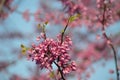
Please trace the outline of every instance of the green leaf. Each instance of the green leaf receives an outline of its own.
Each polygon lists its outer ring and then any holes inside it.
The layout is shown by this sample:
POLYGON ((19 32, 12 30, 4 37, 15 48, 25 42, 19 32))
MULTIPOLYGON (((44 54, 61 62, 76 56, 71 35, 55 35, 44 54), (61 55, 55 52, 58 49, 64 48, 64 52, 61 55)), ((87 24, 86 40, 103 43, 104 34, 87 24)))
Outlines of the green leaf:
POLYGON ((50 75, 49 73, 50 78, 54 78, 55 77, 54 72, 53 70, 51 73, 50 71, 50 75))
POLYGON ((64 33, 64 30, 61 30, 61 33, 64 33))
POLYGON ((46 21, 45 24, 46 26, 48 23, 48 21, 46 21))
POLYGON ((39 29, 42 27, 41 24, 38 24, 37 27, 39 29))
POLYGON ((31 48, 28 48, 22 44, 21 45, 21 52, 22 54, 26 54, 26 51, 30 49, 31 48))
POLYGON ((77 15, 72 16, 69 18, 69 22, 71 22, 78 18, 79 16, 80 18, 80 14, 75 14, 77 15))
POLYGON ((24 48, 25 47, 22 43, 21 46, 21 48, 24 48))

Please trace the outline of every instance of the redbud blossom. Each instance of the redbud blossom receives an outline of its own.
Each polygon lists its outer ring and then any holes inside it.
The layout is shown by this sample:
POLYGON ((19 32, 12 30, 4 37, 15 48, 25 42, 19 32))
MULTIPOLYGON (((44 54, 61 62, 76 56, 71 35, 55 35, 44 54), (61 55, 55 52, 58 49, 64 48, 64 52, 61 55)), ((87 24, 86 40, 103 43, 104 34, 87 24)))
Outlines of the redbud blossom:
POLYGON ((115 73, 114 72, 114 70, 110 69, 109 72, 111 74, 115 73))
POLYGON ((36 64, 40 66, 41 70, 43 68, 52 69, 52 64, 56 62, 58 65, 59 66, 62 68, 64 74, 69 73, 71 71, 72 71, 76 70, 76 66, 75 62, 71 62, 70 63, 71 59, 69 55, 68 51, 70 51, 70 46, 72 45, 72 41, 70 37, 67 36, 65 37, 63 42, 61 44, 61 35, 57 36, 57 40, 55 40, 51 38, 45 38, 45 34, 43 33, 41 33, 40 36, 37 37, 37 40, 41 40, 39 39, 43 38, 42 42, 41 42, 37 45, 32 44, 32 48, 28 51, 29 56, 30 55, 29 57, 36 62, 36 64))

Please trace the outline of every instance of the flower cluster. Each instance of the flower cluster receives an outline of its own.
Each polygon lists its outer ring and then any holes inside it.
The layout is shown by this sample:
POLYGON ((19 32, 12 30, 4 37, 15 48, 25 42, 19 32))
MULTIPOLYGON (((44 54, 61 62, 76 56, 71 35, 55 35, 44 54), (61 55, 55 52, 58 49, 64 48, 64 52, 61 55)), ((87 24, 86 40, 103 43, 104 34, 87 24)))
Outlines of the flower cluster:
POLYGON ((62 70, 64 74, 69 73, 71 71, 76 70, 76 66, 75 62, 70 62, 71 60, 69 55, 68 52, 70 49, 70 47, 72 44, 71 38, 67 36, 63 38, 65 39, 64 40, 61 44, 61 35, 57 36, 57 40, 55 40, 51 38, 45 38, 45 36, 43 32, 38 38, 37 36, 37 42, 40 38, 40 40, 43 39, 45 39, 37 45, 33 44, 35 45, 32 45, 32 47, 29 51, 29 54, 30 58, 33 58, 31 59, 36 61, 36 65, 37 64, 39 65, 41 69, 44 68, 50 69, 51 71, 52 67, 53 62, 54 63, 58 66, 61 67, 62 70))
POLYGON ((86 9, 85 5, 79 0, 60 0, 65 7, 64 6, 65 11, 72 15, 76 13, 79 14, 81 14, 82 11, 83 13, 86 9), (79 4, 78 5, 78 3, 79 3, 79 4), (66 5, 67 5, 67 6, 66 7, 66 5))

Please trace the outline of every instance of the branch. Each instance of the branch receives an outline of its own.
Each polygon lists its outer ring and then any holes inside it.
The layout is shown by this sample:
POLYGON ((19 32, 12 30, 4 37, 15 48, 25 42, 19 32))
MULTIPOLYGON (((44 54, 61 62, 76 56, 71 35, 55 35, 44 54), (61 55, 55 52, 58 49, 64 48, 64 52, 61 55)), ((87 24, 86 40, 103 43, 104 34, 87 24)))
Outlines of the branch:
POLYGON ((102 29, 103 35, 106 39, 108 42, 108 43, 112 50, 114 54, 115 66, 116 70, 117 80, 119 80, 119 71, 117 61, 117 54, 114 46, 111 42, 111 40, 107 35, 105 31, 105 20, 106 22, 105 15, 106 9, 106 5, 104 3, 103 17, 102 15, 103 19, 101 22, 103 26, 102 29))
POLYGON ((64 75, 59 65, 54 61, 54 63, 58 68, 59 71, 61 75, 61 79, 65 80, 64 75))

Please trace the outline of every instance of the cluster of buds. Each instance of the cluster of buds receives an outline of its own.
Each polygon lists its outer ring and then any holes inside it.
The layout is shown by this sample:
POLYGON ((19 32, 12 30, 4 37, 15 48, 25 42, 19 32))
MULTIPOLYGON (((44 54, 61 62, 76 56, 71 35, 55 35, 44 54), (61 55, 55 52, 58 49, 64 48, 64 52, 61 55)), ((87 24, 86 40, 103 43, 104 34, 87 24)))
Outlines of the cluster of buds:
POLYGON ((51 38, 46 38, 44 33, 40 33, 42 34, 38 37, 37 38, 37 42, 39 39, 40 43, 37 45, 33 44, 31 49, 28 52, 30 58, 35 61, 37 65, 39 65, 41 69, 44 68, 46 68, 50 70, 52 69, 52 64, 54 63, 61 68, 62 72, 65 74, 71 72, 69 71, 73 71, 76 70, 76 66, 75 62, 71 62, 71 60, 68 52, 70 49, 71 44, 72 46, 72 41, 70 37, 66 36, 65 38, 64 36, 64 40, 61 44, 61 35, 58 35, 56 40, 55 40, 51 38), (41 40, 43 41, 40 41, 41 40))

